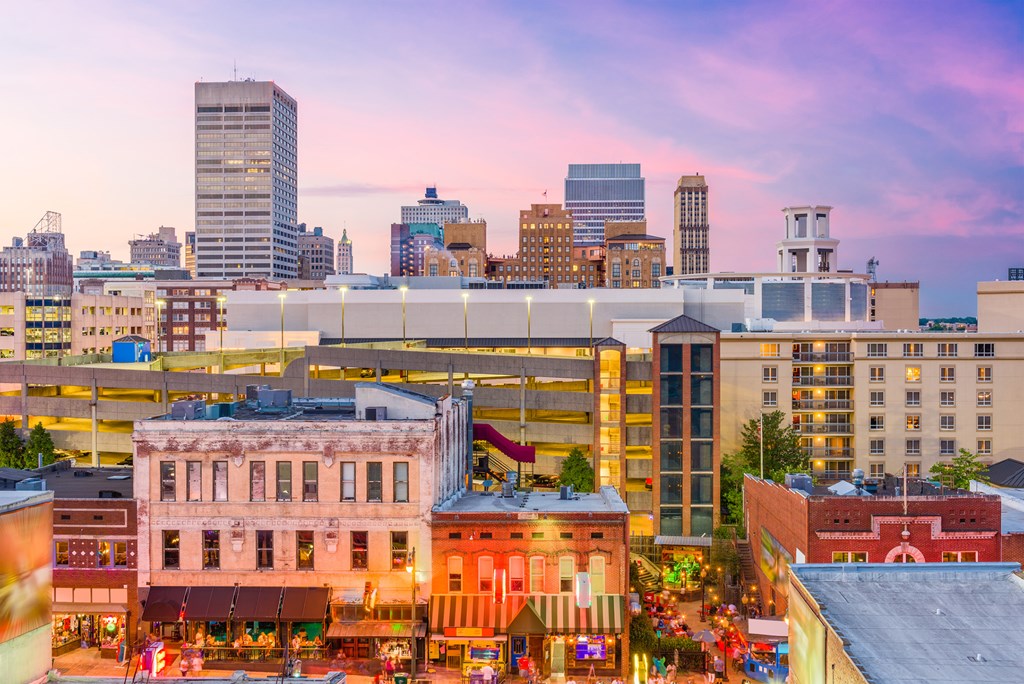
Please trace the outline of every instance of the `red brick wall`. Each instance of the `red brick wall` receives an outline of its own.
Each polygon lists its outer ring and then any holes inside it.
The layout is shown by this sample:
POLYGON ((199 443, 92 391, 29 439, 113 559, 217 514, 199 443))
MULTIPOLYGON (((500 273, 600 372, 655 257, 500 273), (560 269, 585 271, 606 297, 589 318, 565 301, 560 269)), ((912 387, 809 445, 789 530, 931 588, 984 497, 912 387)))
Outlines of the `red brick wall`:
POLYGON ((1005 562, 1016 562, 1024 565, 1024 533, 1011 533, 1002 536, 1002 543, 1001 560, 1005 562))
POLYGON ((746 526, 758 582, 759 593, 765 610, 770 610, 770 602, 774 599, 776 613, 783 614, 787 608, 786 593, 789 587, 783 582, 777 582, 774 586, 761 567, 761 549, 762 529, 766 529, 792 557, 795 563, 798 550, 808 555, 808 503, 806 497, 790 490, 783 485, 747 475, 744 482, 744 511, 746 526))

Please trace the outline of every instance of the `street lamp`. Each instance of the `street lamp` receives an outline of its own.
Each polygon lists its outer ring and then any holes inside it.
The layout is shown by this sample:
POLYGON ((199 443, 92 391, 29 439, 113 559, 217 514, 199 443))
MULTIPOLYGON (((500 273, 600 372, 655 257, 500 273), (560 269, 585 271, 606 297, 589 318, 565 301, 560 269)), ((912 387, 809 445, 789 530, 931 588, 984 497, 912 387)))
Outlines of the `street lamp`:
POLYGON ((284 308, 286 293, 279 293, 278 297, 280 301, 280 374, 283 377, 285 368, 285 339, 284 335, 285 331, 285 325, 284 316, 285 308, 284 308))
POLYGON ((416 599, 417 585, 415 575, 415 547, 411 547, 406 559, 406 571, 410 573, 411 581, 411 610, 410 651, 410 657, 411 665, 410 674, 413 679, 415 679, 417 667, 416 654, 416 599))
POLYGON ((533 297, 531 296, 526 296, 527 310, 527 344, 528 354, 532 354, 532 343, 531 338, 532 328, 531 305, 533 297))
POLYGON ((341 309, 341 341, 343 348, 346 344, 345 327, 345 304, 346 296, 348 289, 347 285, 340 288, 342 302, 341 309))
POLYGON ((468 301, 469 293, 463 292, 461 296, 463 300, 464 308, 464 346, 466 351, 468 351, 468 301))
MULTIPOLYGON (((157 308, 157 350, 159 351, 161 347, 163 334, 162 310, 166 305, 166 301, 163 299, 157 299, 155 303, 157 308)), ((168 351, 165 348, 164 351, 168 351)))
POLYGON ((589 342, 592 347, 594 340, 593 328, 594 316, 594 308, 595 300, 592 298, 588 300, 589 308, 589 342))
POLYGON ((223 306, 226 301, 226 296, 218 296, 216 300, 218 304, 218 317, 219 339, 220 361, 220 372, 222 375, 225 371, 224 366, 224 355, 223 334, 225 325, 224 324, 224 315, 223 306))
POLYGON ((701 603, 699 612, 699 616, 702 623, 706 621, 705 609, 706 601, 705 589, 706 585, 706 578, 708 574, 709 566, 704 565, 700 571, 701 583, 701 603))
POLYGON ((402 333, 403 347, 405 346, 406 340, 406 295, 408 287, 404 285, 399 288, 401 293, 402 301, 402 333))

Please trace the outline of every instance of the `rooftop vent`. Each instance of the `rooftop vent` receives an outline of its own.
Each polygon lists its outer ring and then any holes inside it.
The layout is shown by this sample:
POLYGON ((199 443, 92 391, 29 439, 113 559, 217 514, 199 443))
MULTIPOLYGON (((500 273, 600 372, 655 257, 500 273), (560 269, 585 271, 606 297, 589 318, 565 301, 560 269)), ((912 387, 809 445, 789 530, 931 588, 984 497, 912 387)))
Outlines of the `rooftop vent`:
POLYGON ((378 406, 376 407, 365 407, 365 419, 369 421, 380 421, 387 420, 387 406, 378 406))
POLYGON ((257 393, 258 410, 277 409, 281 409, 288 408, 292 402, 292 394, 291 390, 260 388, 257 393))
POLYGON ((174 402, 171 406, 171 420, 203 420, 206 416, 206 405, 205 400, 186 400, 174 402))
POLYGON ((574 488, 571 484, 567 486, 560 486, 560 500, 571 500, 575 498, 574 488))

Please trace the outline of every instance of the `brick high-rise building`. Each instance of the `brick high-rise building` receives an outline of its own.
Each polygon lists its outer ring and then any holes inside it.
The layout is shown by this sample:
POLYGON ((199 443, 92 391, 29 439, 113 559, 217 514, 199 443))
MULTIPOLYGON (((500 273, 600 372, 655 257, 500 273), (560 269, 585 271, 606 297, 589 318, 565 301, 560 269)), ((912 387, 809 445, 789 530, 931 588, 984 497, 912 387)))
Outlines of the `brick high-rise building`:
POLYGON ((148 264, 159 267, 175 269, 180 267, 181 261, 181 245, 177 240, 174 227, 160 226, 157 232, 130 241, 130 259, 132 264, 148 264))
POLYGON ((630 222, 617 222, 607 221, 604 226, 605 236, 605 286, 615 288, 660 288, 660 277, 665 275, 665 238, 646 234, 647 225, 646 221, 630 222))
POLYGON ((548 282, 553 287, 559 284, 572 282, 572 271, 574 236, 573 213, 556 204, 532 204, 530 210, 521 210, 519 221, 519 255, 522 268, 520 275, 522 279, 548 282))
POLYGON ((314 227, 311 231, 307 230, 306 226, 303 222, 299 226, 298 245, 299 249, 300 279, 322 281, 328 276, 335 274, 334 263, 334 239, 324 235, 322 227, 314 227))
POLYGON ((674 248, 674 275, 684 275, 710 272, 710 259, 708 199, 709 191, 705 178, 701 175, 681 176, 674 194, 674 222, 673 226, 674 248))

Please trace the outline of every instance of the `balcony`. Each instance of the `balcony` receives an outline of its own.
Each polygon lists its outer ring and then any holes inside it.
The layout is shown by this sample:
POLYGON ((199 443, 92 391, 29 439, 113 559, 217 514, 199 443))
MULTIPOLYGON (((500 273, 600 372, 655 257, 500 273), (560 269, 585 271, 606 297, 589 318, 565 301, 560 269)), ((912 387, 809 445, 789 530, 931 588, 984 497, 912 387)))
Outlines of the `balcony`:
POLYGON ((838 376, 806 376, 802 375, 793 377, 793 387, 808 387, 827 386, 832 387, 853 386, 853 376, 848 375, 838 376))
POLYGON ((813 475, 817 477, 820 484, 826 485, 833 484, 840 480, 851 480, 851 470, 836 470, 830 469, 828 470, 813 471, 813 475))
POLYGON ((792 357, 794 362, 799 363, 853 363, 853 352, 794 352, 792 357))
POLYGON ((824 434, 841 435, 853 433, 853 424, 842 422, 817 422, 813 423, 809 423, 793 424, 793 431, 804 435, 811 434, 824 434))
POLYGON ((792 400, 792 410, 797 411, 815 411, 828 410, 853 411, 853 400, 848 400, 830 399, 828 400, 792 400))
POLYGON ((852 459, 854 456, 854 449, 847 447, 803 447, 804 454, 810 459, 815 460, 823 460, 852 459))

